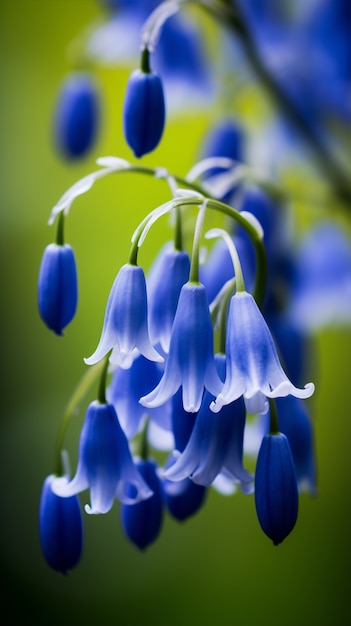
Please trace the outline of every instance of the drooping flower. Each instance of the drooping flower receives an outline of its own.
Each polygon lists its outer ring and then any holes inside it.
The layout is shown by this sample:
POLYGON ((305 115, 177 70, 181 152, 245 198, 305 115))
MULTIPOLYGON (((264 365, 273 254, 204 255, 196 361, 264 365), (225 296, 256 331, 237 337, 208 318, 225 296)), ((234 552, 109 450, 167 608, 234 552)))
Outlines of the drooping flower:
POLYGON ((298 490, 293 459, 287 437, 281 433, 266 435, 263 439, 258 456, 255 475, 255 502, 258 519, 262 529, 275 545, 281 543, 293 529, 297 520, 298 508, 298 490))
POLYGON ((153 347, 149 338, 147 320, 147 296, 144 272, 141 267, 129 264, 125 264, 120 270, 113 284, 107 303, 104 322, 100 341, 93 355, 84 360, 87 364, 91 365, 98 362, 112 349, 110 359, 111 363, 125 367, 129 367, 131 363, 133 352, 136 349, 148 359, 158 361, 164 360, 153 347))
POLYGON ((227 364, 227 372, 223 389, 211 405, 213 411, 218 412, 224 404, 228 404, 243 395, 249 413, 264 412, 267 408, 267 397, 273 398, 286 396, 290 394, 300 398, 306 398, 312 395, 314 388, 313 383, 308 383, 303 390, 295 387, 288 378, 280 363, 270 331, 252 295, 246 292, 237 292, 231 299, 227 328, 226 350, 227 364))
POLYGON ((172 243, 168 243, 163 247, 158 256, 147 277, 148 308, 150 337, 153 345, 160 346, 164 353, 168 354, 173 323, 182 286, 188 281, 190 269, 190 259, 187 252, 175 250, 172 243))
MULTIPOLYGON (((177 457, 174 463, 164 473, 165 478, 175 481, 190 477, 195 483, 206 486, 210 485, 223 469, 228 470, 232 476, 243 484, 243 489, 247 490, 253 478, 242 466, 243 446, 243 441, 246 412, 244 402, 242 398, 222 407, 218 414, 214 414, 209 407, 213 397, 209 392, 205 392, 200 410, 196 417, 195 423, 184 451, 177 457)), ((225 376, 225 355, 216 355, 216 362, 219 375, 223 380, 225 376)))
POLYGON ((60 245, 52 243, 45 248, 40 267, 38 282, 38 304, 40 316, 46 325, 58 335, 63 335, 63 329, 72 321, 77 308, 78 292, 76 263, 72 247, 68 244, 60 245))
POLYGON ((116 412, 112 404, 101 404, 95 401, 89 405, 80 437, 78 466, 74 478, 68 483, 60 478, 56 479, 53 484, 53 489, 56 494, 65 497, 72 496, 90 488, 91 506, 86 505, 85 509, 89 513, 107 513, 111 508, 116 497, 123 503, 130 504, 136 503, 151 496, 152 492, 141 476, 132 459, 126 437, 119 423, 116 412), (134 488, 132 497, 127 494, 127 487, 130 483, 134 488))
POLYGON ((131 75, 128 81, 124 104, 123 115, 123 122, 125 138, 128 144, 138 158, 154 150, 162 137, 165 121, 165 103, 162 83, 158 74, 151 72, 147 73, 141 70, 135 70, 131 75))
POLYGON ((107 390, 107 398, 115 407, 119 420, 121 426, 126 435, 128 440, 135 436, 139 430, 142 423, 142 418, 147 415, 151 422, 155 422, 161 428, 168 431, 171 430, 170 407, 168 404, 151 409, 147 409, 139 403, 140 397, 151 391, 159 382, 162 375, 162 371, 156 363, 147 359, 144 356, 140 355, 134 359, 130 368, 116 368, 114 372, 109 386, 107 390))
POLYGON ((62 156, 68 159, 72 159, 81 157, 89 151, 94 143, 97 135, 100 119, 100 105, 97 87, 95 83, 87 73, 74 73, 69 75, 62 85, 56 107, 54 119, 55 141, 57 147, 62 156))
POLYGON ((334 222, 324 222, 312 229, 303 239, 297 250, 296 259, 291 288, 291 296, 288 313, 292 323, 302 330, 313 331, 324 326, 343 324, 350 324, 351 318, 351 242, 345 233, 334 222))
POLYGON ((195 413, 200 408, 204 388, 208 389, 213 395, 217 395, 222 387, 222 385, 215 366, 213 348, 213 331, 206 293, 204 286, 200 284, 188 282, 182 288, 174 321, 168 357, 165 366, 165 370, 160 382, 154 390, 139 400, 143 405, 151 408, 162 405, 174 395, 181 385, 182 388, 184 410, 195 413))
POLYGON ((316 495, 317 491, 317 475, 314 442, 313 426, 305 405, 300 399, 290 395, 285 398, 277 398, 276 403, 279 419, 279 429, 288 439, 293 457, 298 487, 300 492, 306 490, 312 495, 316 495))
POLYGON ((176 482, 164 479, 162 482, 166 506, 171 516, 178 521, 182 522, 195 514, 201 509, 205 502, 208 491, 207 487, 194 483, 190 478, 185 478, 184 480, 176 482))
MULTIPOLYGON (((150 460, 145 460, 136 462, 137 469, 154 494, 149 498, 132 505, 128 504, 122 504, 120 510, 121 520, 123 529, 128 539, 141 550, 143 550, 156 540, 161 530, 163 519, 163 496, 160 481, 157 475, 157 466, 155 462, 150 460)), ((127 494, 133 498, 133 485, 128 487, 127 494)))
MULTIPOLYGON (((66 574, 77 565, 81 557, 83 546, 83 526, 81 508, 78 497, 74 495, 68 498, 63 498, 55 494, 52 490, 52 484, 56 477, 52 474, 47 477, 44 482, 40 499, 39 518, 39 531, 41 548, 45 559, 49 566, 56 571, 66 574)), ((61 480, 63 484, 68 482, 68 477, 63 477, 61 480)))

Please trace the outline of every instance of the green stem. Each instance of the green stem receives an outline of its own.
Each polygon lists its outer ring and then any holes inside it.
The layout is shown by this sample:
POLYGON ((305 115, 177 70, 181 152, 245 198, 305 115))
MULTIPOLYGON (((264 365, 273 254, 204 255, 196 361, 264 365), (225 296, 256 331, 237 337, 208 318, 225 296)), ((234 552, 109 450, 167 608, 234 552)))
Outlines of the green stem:
POLYGON ((279 425, 278 414, 275 399, 271 398, 269 398, 270 416, 270 428, 269 433, 270 435, 274 435, 279 433, 279 425))
POLYGON ((199 283, 199 258, 200 244, 202 233, 205 215, 207 203, 207 199, 201 205, 197 218, 195 228, 193 240, 192 252, 191 263, 190 269, 189 282, 194 283, 199 283))
POLYGON ((100 379, 97 398, 99 403, 102 404, 106 404, 106 385, 109 362, 110 351, 103 361, 103 366, 100 379))
POLYGON ((147 74, 151 73, 150 60, 150 53, 148 49, 144 48, 141 53, 140 64, 140 68, 142 72, 147 74))
POLYGON ((178 206, 175 209, 175 220, 174 243, 174 247, 176 251, 182 252, 183 250, 183 240, 182 223, 182 219, 181 208, 182 207, 178 206))
POLYGON ((104 365, 104 361, 101 361, 95 365, 91 366, 82 378, 72 396, 67 406, 59 429, 55 449, 55 461, 54 466, 56 475, 61 476, 64 471, 62 464, 62 460, 61 456, 65 434, 70 421, 76 412, 78 406, 81 401, 101 372, 104 365))
POLYGON ((65 212, 61 211, 58 217, 57 224, 56 233, 56 237, 55 241, 57 245, 63 246, 64 244, 64 213, 65 212))

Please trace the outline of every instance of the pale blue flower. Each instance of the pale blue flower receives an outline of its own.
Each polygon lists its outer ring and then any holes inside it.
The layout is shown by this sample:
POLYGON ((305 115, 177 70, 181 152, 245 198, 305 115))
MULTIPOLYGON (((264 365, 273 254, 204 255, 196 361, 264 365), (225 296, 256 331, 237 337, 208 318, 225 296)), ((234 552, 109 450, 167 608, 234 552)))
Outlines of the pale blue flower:
POLYGON ((123 503, 130 504, 136 503, 151 496, 152 492, 140 474, 132 459, 126 437, 118 421, 116 412, 112 404, 104 404, 94 401, 89 405, 80 437, 78 466, 74 478, 69 482, 60 478, 56 479, 53 484, 53 492, 62 497, 70 497, 90 488, 91 506, 86 505, 85 509, 89 513, 107 513, 111 508, 116 497, 123 503), (127 485, 134 485, 133 498, 127 495, 127 485))
POLYGON ((216 369, 213 350, 213 331, 205 287, 201 284, 188 282, 182 288, 174 321, 168 357, 166 361, 164 374, 160 382, 154 390, 139 400, 143 405, 151 408, 162 405, 174 395, 181 385, 182 387, 184 410, 191 412, 199 411, 205 387, 215 396, 220 392, 222 385, 216 369))
POLYGON ((145 277, 142 267, 126 264, 120 270, 114 282, 108 299, 101 338, 96 351, 84 361, 90 365, 97 363, 112 349, 110 359, 111 363, 126 367, 130 366, 135 349, 150 360, 160 361, 164 360, 153 347, 149 339, 147 320, 147 298, 145 277))
POLYGON ((270 331, 252 295, 246 292, 237 292, 231 299, 227 328, 226 350, 227 364, 227 372, 223 389, 211 405, 211 410, 218 412, 224 405, 232 402, 243 395, 249 413, 265 412, 267 405, 267 397, 274 398, 291 394, 297 397, 306 398, 312 395, 315 386, 311 383, 307 384, 304 389, 297 389, 287 377, 280 363, 270 331))

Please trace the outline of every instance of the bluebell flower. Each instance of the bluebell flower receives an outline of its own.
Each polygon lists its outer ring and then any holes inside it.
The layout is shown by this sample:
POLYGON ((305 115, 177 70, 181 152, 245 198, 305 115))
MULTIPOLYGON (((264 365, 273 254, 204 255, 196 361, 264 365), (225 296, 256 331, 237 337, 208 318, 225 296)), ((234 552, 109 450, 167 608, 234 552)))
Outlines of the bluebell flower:
POLYGON ((160 361, 164 360, 153 347, 148 334, 147 311, 147 297, 145 277, 142 267, 126 264, 120 269, 114 282, 108 299, 101 337, 94 354, 84 361, 90 365, 97 363, 111 350, 110 362, 123 367, 129 367, 136 350, 150 360, 160 361))
POLYGON ((188 281, 190 269, 190 259, 187 252, 175 250, 172 243, 168 243, 162 249, 156 259, 147 276, 148 310, 150 339, 153 345, 161 348, 162 352, 168 354, 173 323, 182 286, 188 281))
POLYGON ((181 385, 182 387, 184 410, 195 413, 200 408, 204 387, 216 396, 222 387, 215 365, 213 349, 213 331, 205 287, 201 284, 188 282, 182 287, 173 326, 168 357, 165 364, 165 370, 160 382, 154 390, 139 400, 143 405, 151 408, 162 405, 174 395, 181 385))
POLYGON ((311 359, 309 338, 306 332, 299 328, 293 323, 289 314, 283 313, 267 313, 266 319, 276 346, 277 347, 280 360, 288 377, 294 385, 300 386, 304 378, 305 372, 310 371, 308 366, 311 359))
POLYGON ((128 144, 138 158, 154 150, 160 141, 163 132, 165 121, 165 103, 162 83, 159 75, 153 72, 147 73, 141 70, 135 70, 131 75, 128 82, 125 97, 123 112, 123 124, 125 137, 128 144))
MULTIPOLYGON (((161 530, 163 519, 163 495, 159 478, 157 474, 157 465, 154 461, 148 460, 141 460, 136 463, 137 468, 145 481, 153 492, 151 497, 136 504, 122 504, 120 510, 121 520, 123 529, 129 540, 141 550, 147 548, 150 544, 156 540, 161 530)), ((133 486, 129 486, 127 492, 130 497, 133 497, 133 486)))
POLYGON ((299 389, 292 384, 285 373, 280 363, 270 331, 252 295, 246 292, 238 292, 232 297, 228 316, 226 346, 227 368, 226 378, 223 389, 211 405, 213 411, 218 412, 224 405, 232 402, 243 395, 249 413, 264 412, 267 408, 267 397, 273 398, 290 394, 302 398, 306 398, 312 395, 315 386, 311 383, 307 384, 304 389, 299 389))
MULTIPOLYGON (((66 574, 77 565, 82 555, 83 543, 83 523, 80 503, 78 497, 74 495, 68 498, 63 498, 55 494, 52 490, 52 484, 56 477, 52 474, 47 477, 44 482, 40 499, 39 516, 39 531, 41 548, 46 561, 50 567, 56 571, 66 574)), ((68 478, 64 476, 61 480, 63 484, 68 482, 68 478)))
POLYGON ((140 355, 133 360, 131 367, 127 369, 121 368, 117 368, 113 373, 111 381, 107 391, 107 398, 115 407, 119 420, 121 426, 126 435, 128 440, 135 436, 141 426, 143 417, 147 415, 150 420, 154 422, 161 428, 165 430, 171 430, 170 406, 168 404, 151 409, 147 409, 139 403, 140 397, 151 391, 159 382, 162 375, 162 371, 156 363, 140 355))
POLYGON ((262 529, 275 545, 281 543, 293 529, 297 520, 298 508, 298 490, 293 459, 287 437, 282 433, 266 435, 262 441, 257 460, 255 476, 255 502, 258 519, 262 529))
POLYGON ((67 77, 61 88, 55 111, 54 119, 55 141, 57 148, 64 157, 70 159, 78 158, 84 156, 92 147, 96 139, 98 130, 100 123, 100 100, 96 84, 88 74, 80 73, 73 73, 67 77))
POLYGON ((85 509, 89 513, 107 513, 111 508, 115 498, 126 504, 136 503, 151 496, 152 492, 141 476, 132 459, 126 437, 119 423, 116 412, 112 404, 101 404, 95 401, 89 405, 80 437, 78 466, 74 478, 68 483, 60 478, 56 479, 53 484, 53 489, 56 494, 65 497, 72 496, 90 488, 91 506, 86 505, 85 509), (130 484, 134 486, 133 497, 127 495, 127 487, 130 484))
POLYGON ((335 223, 327 221, 320 223, 305 235, 297 249, 291 287, 291 294, 288 313, 292 323, 302 330, 312 331, 329 325, 346 324, 351 323, 351 241, 343 231, 335 223))
POLYGON ((299 491, 307 490, 312 495, 316 495, 317 491, 317 474, 315 454, 313 426, 305 405, 301 400, 292 396, 288 396, 285 398, 277 398, 276 403, 279 419, 279 429, 288 439, 293 457, 296 475, 299 491))
MULTIPOLYGON (((242 467, 243 447, 243 441, 246 413, 245 405, 242 397, 224 407, 215 415, 209 408, 211 401, 215 398, 209 392, 205 392, 200 410, 197 415, 189 440, 185 448, 175 461, 164 473, 165 478, 175 481, 190 477, 195 483, 205 486, 209 486, 224 468, 229 471, 234 478, 242 482, 244 491, 252 481, 252 476, 242 467)), ((219 375, 223 381, 225 377, 225 355, 216 355, 216 362, 219 375)))
POLYGON ((45 248, 40 267, 38 282, 38 304, 40 316, 46 325, 58 335, 62 335, 64 329, 72 320, 76 312, 78 296, 77 274, 75 258, 72 247, 68 244, 60 245, 52 243, 45 248))

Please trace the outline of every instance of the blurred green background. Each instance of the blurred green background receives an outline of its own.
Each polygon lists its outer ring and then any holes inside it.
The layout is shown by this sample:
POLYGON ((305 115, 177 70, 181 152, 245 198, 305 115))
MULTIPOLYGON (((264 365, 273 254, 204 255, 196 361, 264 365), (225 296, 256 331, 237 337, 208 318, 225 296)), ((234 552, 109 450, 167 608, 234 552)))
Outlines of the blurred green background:
MULTIPOLYGON (((66 55, 67 45, 100 11, 94 0, 0 0, 1 123, 1 319, 2 401, 0 448, 1 502, 1 612, 3 625, 135 626, 262 626, 345 626, 351 623, 350 604, 351 511, 350 507, 351 431, 350 408, 351 330, 327 330, 316 337, 316 393, 311 404, 315 421, 320 494, 314 499, 302 494, 297 529, 276 549, 257 525, 253 498, 241 495, 225 498, 212 491, 202 511, 183 525, 167 517, 159 540, 143 554, 125 540, 119 524, 118 503, 107 516, 85 516, 86 544, 81 565, 66 578, 49 570, 41 554, 37 531, 37 514, 42 481, 52 470, 54 444, 60 418, 80 376, 87 370, 82 358, 92 353, 99 337, 106 299, 116 272, 127 259, 130 235, 143 215, 167 197, 165 184, 127 174, 100 181, 89 194, 77 200, 67 223, 67 240, 74 246, 80 277, 79 312, 62 339, 46 329, 38 317, 36 294, 38 268, 44 247, 54 238, 53 229, 46 224, 52 206, 72 183, 97 167, 93 163, 99 155, 113 154, 134 160, 122 136, 121 111, 128 70, 106 68, 98 72, 104 95, 104 118, 99 142, 91 156, 82 163, 69 166, 54 153, 51 138, 52 110, 60 83, 70 68, 66 55)), ((208 123, 205 113, 170 118, 161 147, 144 159, 145 164, 162 165, 182 175, 192 166, 201 134, 208 123)), ((147 267, 160 240, 169 236, 168 225, 163 221, 140 253, 140 261, 147 267)), ((67 443, 74 471, 79 433, 84 416, 84 405, 68 430, 67 443)))

